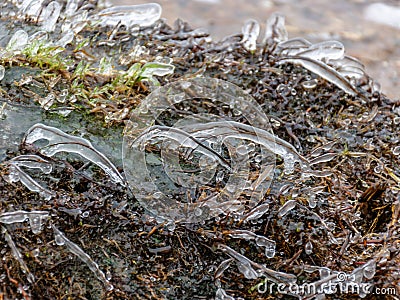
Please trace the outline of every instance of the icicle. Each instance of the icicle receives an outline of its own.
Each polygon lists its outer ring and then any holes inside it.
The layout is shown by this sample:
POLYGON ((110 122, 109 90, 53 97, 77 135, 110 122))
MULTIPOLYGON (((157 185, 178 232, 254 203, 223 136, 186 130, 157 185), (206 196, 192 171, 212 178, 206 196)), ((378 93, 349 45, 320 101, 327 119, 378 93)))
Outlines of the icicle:
POLYGON ((266 31, 263 43, 267 45, 280 42, 285 41, 288 39, 288 34, 285 27, 285 20, 284 16, 277 14, 272 14, 268 19, 266 25, 266 31))
POLYGON ((310 45, 308 48, 298 52, 295 55, 303 57, 308 57, 312 59, 319 60, 324 60, 339 59, 343 58, 344 54, 344 46, 341 42, 335 41, 326 41, 324 42, 318 43, 310 45))
POLYGON ((105 275, 99 268, 98 264, 92 260, 90 256, 83 251, 79 246, 71 241, 59 230, 53 225, 52 226, 54 232, 57 245, 64 245, 69 251, 75 255, 88 266, 90 270, 94 273, 98 280, 100 280, 105 286, 108 292, 109 291, 113 290, 113 285, 110 284, 105 275))
POLYGON ((309 48, 312 44, 312 43, 302 38, 294 38, 278 43, 277 46, 276 52, 277 52, 283 56, 293 56, 300 52, 305 50, 309 48))
POLYGON ((252 279, 263 276, 267 277, 271 280, 277 283, 294 283, 297 278, 295 275, 275 271, 267 268, 263 265, 254 262, 234 250, 228 246, 222 244, 218 244, 218 248, 236 260, 239 269, 247 279, 252 279))
POLYGON ((245 216, 242 220, 243 221, 248 221, 258 219, 264 215, 269 209, 269 203, 264 203, 254 208, 248 213, 245 216))
POLYGON ((243 39, 242 39, 241 43, 243 43, 243 47, 247 50, 253 53, 256 49, 257 38, 258 38, 260 31, 260 26, 258 22, 254 20, 248 20, 244 25, 242 28, 243 39))
POLYGON ((48 145, 40 148, 40 152, 44 155, 51 157, 59 152, 63 152, 76 153, 94 163, 104 170, 109 175, 113 181, 124 185, 124 180, 114 165, 104 155, 94 148, 90 142, 85 139, 69 135, 58 129, 38 123, 31 127, 28 131, 24 139, 24 143, 32 144, 39 140, 44 139, 49 141, 48 145))
POLYGON ((49 213, 45 211, 33 211, 29 212, 21 210, 20 211, 8 212, 0 214, 0 222, 4 224, 9 224, 23 222, 27 219, 29 219, 31 229, 34 234, 38 234, 41 230, 42 222, 48 218, 49 217, 49 213))
POLYGON ((231 264, 234 259, 232 257, 221 262, 219 266, 217 268, 215 272, 214 278, 217 279, 222 276, 223 272, 230 267, 231 264))
POLYGON ((54 1, 50 2, 47 6, 42 12, 40 16, 40 20, 42 23, 42 29, 45 31, 50 32, 54 31, 56 24, 60 14, 61 9, 61 5, 58 2, 54 1))
POLYGON ((28 218, 27 213, 28 212, 24 211, 20 210, 22 211, 7 212, 0 214, 0 222, 4 224, 8 224, 19 223, 23 222, 28 218))
POLYGON ((297 204, 296 200, 289 200, 279 209, 278 213, 278 217, 282 217, 286 215, 287 213, 295 208, 297 204))
POLYGON ((351 85, 349 81, 343 77, 340 73, 331 67, 322 62, 307 57, 293 56, 295 57, 284 58, 278 61, 278 64, 289 62, 290 63, 298 64, 302 66, 312 72, 332 83, 347 93, 354 96, 359 96, 365 99, 367 98, 359 92, 355 87, 351 85))

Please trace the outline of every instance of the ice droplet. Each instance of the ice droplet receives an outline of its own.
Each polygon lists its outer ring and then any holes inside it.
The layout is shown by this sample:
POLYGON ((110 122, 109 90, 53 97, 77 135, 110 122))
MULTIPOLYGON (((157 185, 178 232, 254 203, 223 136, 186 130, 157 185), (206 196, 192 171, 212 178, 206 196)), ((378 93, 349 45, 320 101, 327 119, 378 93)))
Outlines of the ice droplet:
POLYGON ((311 196, 310 194, 308 199, 309 207, 311 208, 315 208, 317 204, 316 197, 316 195, 315 194, 311 194, 311 196))
POLYGON ((33 211, 28 213, 30 226, 33 233, 35 234, 39 234, 41 230, 42 226, 42 222, 48 218, 49 216, 50 215, 46 212, 38 211, 33 211))
POLYGON ((309 255, 312 253, 313 249, 313 245, 311 241, 308 241, 305 246, 305 252, 308 256, 309 255))
POLYGON ((318 80, 316 79, 312 79, 310 80, 304 81, 301 83, 304 89, 312 89, 316 87, 318 83, 318 80))

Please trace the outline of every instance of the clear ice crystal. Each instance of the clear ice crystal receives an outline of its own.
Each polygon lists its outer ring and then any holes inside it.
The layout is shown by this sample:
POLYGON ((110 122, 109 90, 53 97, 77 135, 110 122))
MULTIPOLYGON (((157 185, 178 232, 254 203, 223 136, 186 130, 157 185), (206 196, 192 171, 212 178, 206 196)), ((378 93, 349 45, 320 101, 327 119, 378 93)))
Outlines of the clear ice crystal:
POLYGON ((313 252, 313 245, 311 241, 308 241, 305 246, 305 252, 308 256, 309 255, 313 252))
POLYGON ((288 35, 287 31, 285 27, 285 19, 283 15, 277 14, 272 14, 268 19, 266 25, 266 31, 264 39, 264 44, 268 45, 285 41, 288 39, 288 35))

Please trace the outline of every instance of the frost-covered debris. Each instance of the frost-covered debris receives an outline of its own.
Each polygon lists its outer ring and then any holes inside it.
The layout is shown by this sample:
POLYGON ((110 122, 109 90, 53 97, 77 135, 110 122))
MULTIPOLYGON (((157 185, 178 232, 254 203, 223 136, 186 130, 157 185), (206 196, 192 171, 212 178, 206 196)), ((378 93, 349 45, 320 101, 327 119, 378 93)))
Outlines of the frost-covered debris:
POLYGON ((12 254, 14 258, 18 261, 23 272, 27 274, 27 278, 30 283, 34 283, 35 282, 35 278, 33 274, 30 271, 28 267, 23 259, 23 256, 17 247, 12 239, 11 235, 10 235, 5 227, 1 226, 1 230, 8 245, 11 249, 12 254))
POLYGON ((19 211, 1 213, 0 216, 0 222, 4 224, 10 224, 23 222, 27 219, 29 219, 29 221, 31 229, 34 234, 39 234, 41 230, 43 222, 49 218, 49 213, 46 211, 29 211, 31 212, 21 210, 19 211))
POLYGON ((55 240, 56 244, 60 246, 64 245, 70 252, 78 257, 81 261, 85 263, 94 274, 98 280, 102 282, 108 291, 113 290, 113 286, 106 277, 103 271, 101 271, 97 263, 86 253, 76 244, 71 241, 58 229, 53 225, 52 226, 54 232, 55 240))
POLYGON ((23 143, 32 144, 39 140, 47 140, 48 142, 47 146, 40 147, 40 152, 44 155, 50 157, 60 152, 74 153, 78 154, 87 159, 101 168, 107 173, 114 182, 124 185, 124 179, 111 161, 103 154, 94 148, 90 142, 83 138, 73 136, 65 133, 59 129, 41 124, 36 124, 30 128, 24 138, 23 143))

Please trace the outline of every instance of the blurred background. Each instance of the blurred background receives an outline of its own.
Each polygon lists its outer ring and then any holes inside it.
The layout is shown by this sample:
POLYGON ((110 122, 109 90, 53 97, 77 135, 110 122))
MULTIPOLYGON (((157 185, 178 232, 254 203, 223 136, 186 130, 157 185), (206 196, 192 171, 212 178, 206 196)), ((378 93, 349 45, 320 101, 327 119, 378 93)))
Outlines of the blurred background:
POLYGON ((241 32, 242 24, 249 19, 255 19, 261 24, 263 30, 266 19, 274 12, 279 12, 286 16, 286 26, 290 38, 298 36, 316 42, 334 39, 340 41, 345 45, 346 53, 359 59, 365 64, 367 73, 381 84, 383 93, 394 99, 400 99, 400 0, 392 0, 374 1, 368 0, 224 0, 108 0, 114 5, 129 5, 155 2, 160 4, 163 9, 162 18, 166 19, 171 26, 178 17, 187 22, 194 28, 206 28, 215 41, 228 35, 241 32))

